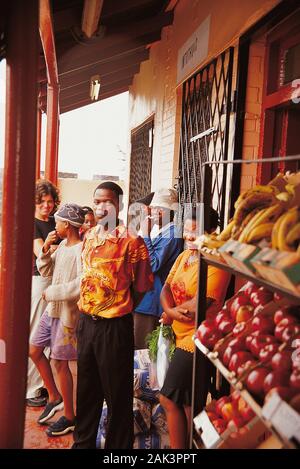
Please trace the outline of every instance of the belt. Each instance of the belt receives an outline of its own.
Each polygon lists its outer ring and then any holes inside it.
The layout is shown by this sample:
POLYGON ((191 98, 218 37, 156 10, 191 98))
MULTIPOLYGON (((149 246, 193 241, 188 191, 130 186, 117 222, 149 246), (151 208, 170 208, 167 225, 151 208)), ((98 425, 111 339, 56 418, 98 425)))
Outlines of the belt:
POLYGON ((126 317, 130 315, 132 313, 127 313, 126 315, 114 317, 112 318, 107 318, 100 316, 90 314, 86 313, 81 313, 85 316, 90 318, 94 321, 104 320, 105 319, 110 321, 113 320, 121 319, 126 317))
POLYGON ((96 321, 101 320, 106 318, 103 317, 94 315, 90 315, 90 316, 92 319, 92 320, 96 321))

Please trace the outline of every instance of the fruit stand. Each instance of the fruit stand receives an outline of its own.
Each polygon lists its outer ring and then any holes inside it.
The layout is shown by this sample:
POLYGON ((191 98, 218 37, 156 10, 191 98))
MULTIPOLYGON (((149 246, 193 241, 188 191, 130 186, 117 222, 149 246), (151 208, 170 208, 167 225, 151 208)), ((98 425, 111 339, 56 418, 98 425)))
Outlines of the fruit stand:
MULTIPOLYGON (((216 400, 207 398, 207 387, 202 386, 200 395, 193 394, 193 426, 190 447, 213 448, 300 448, 300 208, 300 173, 279 174, 265 186, 256 186, 240 195, 235 204, 235 213, 225 229, 218 235, 202 236, 199 254, 199 277, 198 304, 196 322, 193 390, 199 387, 195 384, 210 379, 208 363, 212 364, 217 374, 230 384, 230 392, 216 400), (220 312, 206 315, 206 281, 208 266, 213 266, 227 271, 236 278, 240 277, 246 283, 226 302, 220 312), (202 411, 196 416, 194 410, 196 400, 200 400, 202 411)), ((280 157, 261 160, 253 160, 246 163, 258 163, 281 161, 280 157)), ((222 162, 228 164, 240 164, 246 161, 242 161, 222 162)), ((205 166, 213 163, 209 162, 202 165, 205 180, 205 166)), ((202 187, 202 202, 204 192, 208 188, 202 187)), ((296 160, 299 156, 285 158, 296 160)), ((202 203, 202 217, 205 209, 202 203)))

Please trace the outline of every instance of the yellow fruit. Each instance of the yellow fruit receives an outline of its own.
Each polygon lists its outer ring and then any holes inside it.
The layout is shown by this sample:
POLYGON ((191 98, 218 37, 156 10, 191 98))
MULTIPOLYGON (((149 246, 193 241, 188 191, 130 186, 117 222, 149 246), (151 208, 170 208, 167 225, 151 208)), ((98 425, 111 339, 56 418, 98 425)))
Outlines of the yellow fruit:
POLYGON ((280 193, 276 195, 276 198, 280 201, 285 203, 289 203, 291 201, 292 197, 292 195, 288 192, 280 192, 280 193))
POLYGON ((233 227, 235 226, 235 224, 234 220, 231 220, 229 223, 217 237, 216 239, 222 241, 226 241, 229 239, 230 239, 233 227))
POLYGON ((264 239, 270 240, 274 223, 262 223, 264 224, 260 224, 253 229, 251 231, 248 235, 247 238, 246 242, 249 243, 256 243, 264 239))
POLYGON ((239 204, 235 212, 234 216, 234 220, 237 225, 241 224, 250 211, 256 208, 260 208, 269 207, 274 204, 276 200, 275 196, 271 193, 256 192, 252 194, 239 204))
POLYGON ((281 216, 284 207, 280 204, 275 204, 275 205, 263 209, 258 212, 252 219, 245 228, 242 233, 239 239, 240 242, 247 242, 248 236, 253 229, 257 226, 268 223, 273 223, 281 216))
POLYGON ((285 214, 279 217, 275 223, 272 231, 271 240, 272 249, 277 249, 278 247, 277 238, 278 240, 278 233, 279 227, 283 218, 283 217, 285 214))
POLYGON ((275 195, 280 192, 279 191, 275 186, 269 185, 257 185, 252 188, 248 190, 241 194, 240 195, 236 201, 234 206, 235 210, 240 204, 242 202, 250 197, 254 194, 259 193, 270 193, 275 195))
POLYGON ((286 243, 292 247, 298 241, 299 243, 300 237, 300 222, 299 222, 294 225, 289 232, 286 237, 286 243))
POLYGON ((287 244, 287 236, 290 231, 295 224, 299 221, 300 212, 300 208, 294 207, 284 214, 281 222, 278 229, 277 246, 279 250, 284 251, 295 251, 292 247, 287 244))

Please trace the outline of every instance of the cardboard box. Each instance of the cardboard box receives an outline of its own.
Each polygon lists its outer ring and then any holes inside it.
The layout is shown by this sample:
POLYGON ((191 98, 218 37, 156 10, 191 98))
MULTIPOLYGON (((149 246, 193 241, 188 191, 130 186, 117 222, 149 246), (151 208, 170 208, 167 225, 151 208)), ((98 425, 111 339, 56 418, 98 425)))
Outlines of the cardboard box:
POLYGON ((224 260, 230 267, 235 268, 233 262, 232 264, 233 255, 237 250, 240 245, 241 244, 237 241, 230 239, 222 246, 218 249, 218 251, 224 260))
POLYGON ((195 428, 200 437, 206 449, 213 449, 218 447, 228 436, 232 431, 237 430, 233 426, 225 430, 221 435, 219 434, 210 420, 205 410, 204 410, 194 418, 194 422, 195 428))
POLYGON ((254 266, 250 262, 253 257, 260 251, 259 247, 249 244, 241 243, 235 240, 228 240, 223 246, 219 248, 219 252, 228 265, 232 268, 248 275, 254 275, 255 270, 254 266))
POLYGON ((263 407, 262 412, 263 417, 272 423, 272 425, 282 437, 288 441, 294 439, 300 444, 300 414, 294 409, 286 402, 280 398, 280 396, 275 392, 270 399, 266 403, 263 407))
POLYGON ((260 251, 260 247, 251 244, 239 243, 241 245, 237 249, 233 255, 232 261, 235 265, 238 270, 248 275, 254 275, 255 269, 251 262, 254 256, 256 256, 260 251))
POLYGON ((286 252, 274 250, 265 247, 262 251, 252 258, 251 263, 262 277, 274 284, 291 291, 296 294, 300 294, 300 258, 298 254, 294 252, 286 252))
POLYGON ((218 447, 225 449, 254 449, 266 439, 271 435, 270 431, 266 427, 262 421, 256 416, 247 424, 236 432, 227 435, 226 439, 223 439, 223 443, 218 447))

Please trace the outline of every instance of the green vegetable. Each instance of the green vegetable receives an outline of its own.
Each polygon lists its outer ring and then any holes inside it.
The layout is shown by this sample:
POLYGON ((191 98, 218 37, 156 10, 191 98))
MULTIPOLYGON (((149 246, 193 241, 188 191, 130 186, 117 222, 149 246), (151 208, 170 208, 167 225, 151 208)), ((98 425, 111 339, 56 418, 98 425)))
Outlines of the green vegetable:
MULTIPOLYGON (((157 328, 147 335, 145 340, 149 350, 149 356, 151 360, 155 362, 157 358, 158 344, 158 340, 161 326, 158 326, 157 328)), ((162 326, 163 330, 162 333, 164 338, 165 338, 169 339, 171 343, 169 351, 169 359, 171 360, 172 357, 175 351, 175 336, 172 327, 168 325, 164 325, 162 326)))

